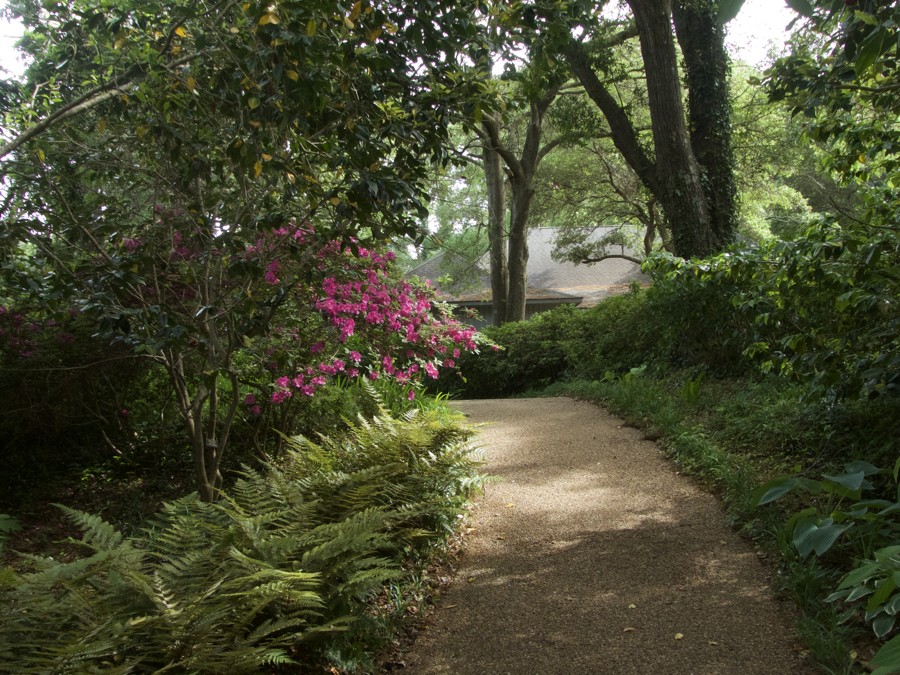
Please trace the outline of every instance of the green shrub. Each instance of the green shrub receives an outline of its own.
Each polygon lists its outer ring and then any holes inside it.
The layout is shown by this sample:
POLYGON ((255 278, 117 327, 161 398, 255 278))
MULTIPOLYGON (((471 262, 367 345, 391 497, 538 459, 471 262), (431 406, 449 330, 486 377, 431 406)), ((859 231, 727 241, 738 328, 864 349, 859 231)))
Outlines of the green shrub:
POLYGON ((558 381, 599 378, 607 371, 624 372, 653 359, 660 330, 652 314, 647 311, 644 291, 636 290, 628 294, 608 298, 587 311, 565 306, 537 314, 527 321, 483 329, 484 334, 502 348, 496 351, 488 350, 477 353, 466 353, 459 360, 460 374, 446 373, 432 388, 460 397, 479 398, 503 397, 546 386, 558 381))
POLYGON ((405 560, 445 538, 467 498, 481 485, 470 441, 473 432, 440 412, 411 412, 399 420, 383 415, 351 426, 351 433, 340 440, 322 438, 318 444, 302 438, 292 439, 283 463, 260 472, 248 469, 217 505, 204 504, 196 494, 166 505, 154 528, 141 538, 126 539, 98 517, 64 509, 84 530, 83 544, 91 555, 67 564, 47 558, 34 558, 38 571, 20 576, 7 569, 0 576, 3 603, 0 618, 0 671, 18 673, 216 673, 222 675, 258 673, 262 665, 321 660, 327 655, 345 665, 366 659, 366 600, 380 591, 386 582, 400 578, 405 560))

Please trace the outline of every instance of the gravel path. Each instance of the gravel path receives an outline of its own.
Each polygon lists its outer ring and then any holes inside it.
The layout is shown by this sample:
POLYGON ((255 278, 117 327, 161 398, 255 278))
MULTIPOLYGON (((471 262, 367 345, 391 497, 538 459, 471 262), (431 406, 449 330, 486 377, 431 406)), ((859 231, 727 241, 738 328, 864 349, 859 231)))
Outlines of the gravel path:
POLYGON ((775 675, 810 672, 801 662, 788 615, 771 594, 769 572, 752 547, 727 527, 718 499, 697 487, 660 454, 656 445, 595 406, 565 398, 455 402, 473 424, 492 423, 482 429, 489 473, 502 479, 489 485, 472 513, 472 532, 459 575, 409 654, 403 672, 412 675, 576 675, 583 674, 698 675, 775 675))

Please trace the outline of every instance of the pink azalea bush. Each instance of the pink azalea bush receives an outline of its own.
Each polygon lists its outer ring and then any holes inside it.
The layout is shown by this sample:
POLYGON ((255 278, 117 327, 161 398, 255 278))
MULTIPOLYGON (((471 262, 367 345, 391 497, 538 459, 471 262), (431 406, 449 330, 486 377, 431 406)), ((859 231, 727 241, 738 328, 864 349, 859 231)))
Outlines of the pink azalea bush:
MULTIPOLYGON (((311 331, 308 315, 303 329, 284 322, 269 333, 265 341, 267 358, 277 358, 277 372, 269 394, 269 401, 278 406, 294 396, 312 396, 335 377, 376 380, 386 378, 413 387, 424 377, 437 379, 440 367, 452 367, 461 350, 476 350, 478 337, 474 329, 457 321, 445 306, 436 303, 436 294, 430 287, 404 279, 391 267, 395 254, 359 247, 354 253, 333 241, 318 248, 314 265, 321 278, 313 283, 306 282, 295 261, 282 254, 292 245, 296 247, 311 245, 314 239, 313 228, 278 229, 247 248, 247 254, 264 257, 266 285, 285 288, 318 318, 311 331)), ((258 409, 255 397, 252 404, 247 404, 251 410, 258 409)), ((411 387, 408 396, 411 401, 414 395, 411 387)))

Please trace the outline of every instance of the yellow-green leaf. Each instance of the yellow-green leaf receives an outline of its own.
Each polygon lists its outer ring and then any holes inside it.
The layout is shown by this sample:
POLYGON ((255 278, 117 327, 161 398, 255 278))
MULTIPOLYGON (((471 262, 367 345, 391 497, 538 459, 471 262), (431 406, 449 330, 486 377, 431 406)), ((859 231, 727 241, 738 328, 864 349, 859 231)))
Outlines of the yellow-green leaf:
POLYGON ((270 23, 271 21, 272 15, 268 14, 264 14, 261 18, 258 23, 260 25, 266 25, 270 23))
POLYGON ((329 200, 332 205, 337 206, 340 204, 340 199, 336 197, 334 197, 329 200))
POLYGON ((120 38, 115 41, 114 45, 114 49, 118 49, 122 46, 123 46, 125 42, 125 38, 120 38))
POLYGON ((260 104, 259 98, 255 97, 251 97, 248 102, 248 106, 252 109, 253 109, 257 108, 260 104))
POLYGON ((299 76, 297 72, 292 70, 288 70, 284 72, 287 76, 287 77, 294 81, 298 80, 299 76))
POLYGON ((355 21, 358 18, 362 8, 362 4, 361 0, 358 0, 353 6, 351 11, 350 16, 351 21, 355 21))
POLYGON ((317 25, 315 20, 311 19, 307 25, 307 36, 313 36, 317 29, 317 25))
POLYGON ((183 27, 180 26, 175 29, 175 32, 178 36, 182 37, 186 37, 186 32, 183 27))
POLYGON ((98 123, 97 128, 100 133, 104 132, 107 126, 107 123, 105 119, 101 119, 98 123))
POLYGON ((263 153, 261 156, 264 161, 270 161, 272 158, 272 156, 268 154, 263 153))
POLYGON ((186 86, 190 91, 194 91, 196 85, 195 81, 193 77, 189 76, 186 82, 186 86))
POLYGON ((349 17, 344 17, 343 22, 345 27, 351 30, 355 27, 355 26, 352 20, 351 21, 349 17))
POLYGON ((262 165, 258 160, 254 165, 254 178, 258 178, 262 171, 262 165))
POLYGON ((41 162, 43 162, 45 159, 45 154, 42 149, 38 149, 37 153, 41 162))

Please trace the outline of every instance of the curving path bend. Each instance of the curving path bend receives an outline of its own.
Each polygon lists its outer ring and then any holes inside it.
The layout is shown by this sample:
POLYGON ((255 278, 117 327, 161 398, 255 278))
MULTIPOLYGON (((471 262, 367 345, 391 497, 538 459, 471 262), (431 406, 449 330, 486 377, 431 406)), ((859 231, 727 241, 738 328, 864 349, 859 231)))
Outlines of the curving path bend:
POLYGON ((780 675, 811 672, 801 660, 789 613, 773 598, 768 571, 751 546, 728 528, 719 500, 682 476, 641 433, 593 405, 566 398, 455 401, 473 424, 490 423, 481 430, 487 458, 486 471, 502 480, 490 484, 472 512, 467 551, 457 578, 407 657, 404 673, 415 675, 780 675))

